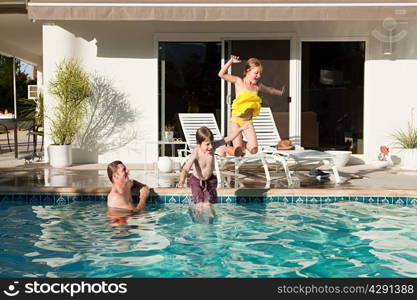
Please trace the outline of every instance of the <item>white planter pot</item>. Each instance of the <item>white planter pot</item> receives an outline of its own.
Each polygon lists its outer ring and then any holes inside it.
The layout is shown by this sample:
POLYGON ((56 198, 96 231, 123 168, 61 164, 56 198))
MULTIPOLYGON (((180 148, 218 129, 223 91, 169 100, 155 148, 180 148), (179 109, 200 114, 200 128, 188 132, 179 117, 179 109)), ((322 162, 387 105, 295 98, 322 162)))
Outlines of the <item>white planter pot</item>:
POLYGON ((158 168, 160 172, 167 173, 172 172, 173 168, 173 164, 172 160, 168 157, 160 157, 158 160, 158 168))
POLYGON ((400 153, 401 162, 400 164, 400 168, 404 170, 412 170, 417 171, 417 149, 402 149, 400 153))
POLYGON ((329 151, 325 151, 325 152, 333 155, 334 159, 335 166, 338 168, 344 167, 348 162, 350 158, 352 153, 351 151, 335 150, 331 150, 329 151))
POLYGON ((59 168, 64 167, 71 166, 72 164, 72 146, 70 145, 49 145, 48 150, 49 160, 49 164, 53 167, 59 168))

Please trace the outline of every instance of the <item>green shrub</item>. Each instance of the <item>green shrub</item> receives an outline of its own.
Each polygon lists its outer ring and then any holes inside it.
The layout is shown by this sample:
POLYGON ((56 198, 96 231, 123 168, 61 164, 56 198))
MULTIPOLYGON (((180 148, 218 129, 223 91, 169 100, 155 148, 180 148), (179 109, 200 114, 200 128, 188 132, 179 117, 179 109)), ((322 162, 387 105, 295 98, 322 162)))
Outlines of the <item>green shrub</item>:
POLYGON ((77 60, 73 59, 65 59, 58 64, 55 76, 49 83, 49 92, 56 98, 57 103, 54 109, 54 115, 51 121, 51 136, 54 144, 59 145, 67 145, 72 144, 81 125, 84 114, 86 101, 91 93, 88 73, 83 70, 77 60))

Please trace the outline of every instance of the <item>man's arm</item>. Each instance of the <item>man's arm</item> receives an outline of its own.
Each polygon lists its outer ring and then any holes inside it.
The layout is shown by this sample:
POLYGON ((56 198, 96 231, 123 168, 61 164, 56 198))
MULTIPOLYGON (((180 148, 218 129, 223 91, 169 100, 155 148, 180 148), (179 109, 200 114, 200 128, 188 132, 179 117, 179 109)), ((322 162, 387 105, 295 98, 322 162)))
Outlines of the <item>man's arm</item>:
POLYGON ((182 187, 184 184, 186 176, 191 168, 196 158, 196 149, 194 149, 190 155, 189 159, 187 161, 183 167, 181 172, 180 175, 179 182, 177 183, 177 187, 182 187))
POLYGON ((145 207, 146 201, 149 195, 150 191, 149 187, 145 185, 141 185, 143 186, 140 189, 139 194, 138 196, 139 200, 138 204, 135 209, 138 210, 142 209, 145 207))
POLYGON ((137 188, 138 190, 138 197, 139 201, 138 204, 135 209, 137 210, 142 209, 143 209, 146 203, 146 201, 149 195, 150 191, 149 187, 144 184, 139 182, 140 181, 132 180, 133 181, 132 188, 137 188))

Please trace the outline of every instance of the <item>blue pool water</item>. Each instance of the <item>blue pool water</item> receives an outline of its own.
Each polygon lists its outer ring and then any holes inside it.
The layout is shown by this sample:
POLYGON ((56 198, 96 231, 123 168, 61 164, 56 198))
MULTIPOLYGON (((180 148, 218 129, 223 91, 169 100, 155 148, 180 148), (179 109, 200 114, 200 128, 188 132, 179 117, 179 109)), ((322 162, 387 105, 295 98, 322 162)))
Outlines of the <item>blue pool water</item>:
POLYGON ((0 243, 2 250, 0 256, 0 277, 240 277, 417 277, 417 211, 416 207, 379 206, 354 202, 343 202, 325 205, 300 205, 280 203, 215 204, 217 217, 212 225, 194 224, 188 212, 188 206, 180 204, 151 204, 144 213, 132 216, 109 217, 106 213, 105 202, 74 202, 67 205, 35 205, 28 203, 0 203, 0 243))

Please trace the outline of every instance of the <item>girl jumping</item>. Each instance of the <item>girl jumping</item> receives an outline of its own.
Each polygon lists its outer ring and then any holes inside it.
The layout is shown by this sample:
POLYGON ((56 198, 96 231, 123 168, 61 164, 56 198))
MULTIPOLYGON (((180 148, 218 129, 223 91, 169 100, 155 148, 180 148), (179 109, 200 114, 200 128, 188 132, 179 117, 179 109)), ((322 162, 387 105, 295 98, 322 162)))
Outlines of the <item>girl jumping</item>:
POLYGON ((255 155, 258 151, 258 144, 255 129, 252 123, 252 118, 259 115, 261 107, 262 99, 258 96, 258 92, 263 92, 275 95, 282 96, 285 92, 285 85, 281 90, 266 86, 258 83, 262 72, 262 66, 259 60, 255 58, 248 59, 243 74, 243 78, 226 73, 230 66, 234 63, 240 63, 239 56, 232 56, 228 61, 221 69, 218 74, 219 77, 235 85, 235 89, 236 97, 233 101, 232 108, 232 116, 230 120, 231 124, 231 131, 230 135, 234 136, 234 133, 238 132, 241 126, 249 123, 243 131, 248 142, 244 145, 242 132, 232 141, 233 147, 224 147, 224 155, 228 154, 238 156, 244 156, 246 151, 255 155))

